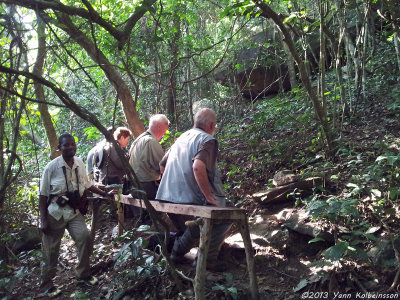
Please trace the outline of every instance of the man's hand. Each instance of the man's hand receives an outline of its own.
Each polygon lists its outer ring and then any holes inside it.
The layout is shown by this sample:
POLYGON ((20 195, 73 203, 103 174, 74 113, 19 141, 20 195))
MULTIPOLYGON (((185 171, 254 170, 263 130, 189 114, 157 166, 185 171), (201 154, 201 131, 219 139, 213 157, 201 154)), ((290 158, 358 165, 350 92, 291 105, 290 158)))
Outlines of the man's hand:
POLYGON ((39 229, 40 228, 44 234, 48 234, 50 230, 49 225, 48 216, 47 205, 48 197, 41 195, 39 197, 39 205, 40 225, 39 229))
POLYGON ((93 185, 87 190, 89 190, 94 193, 102 196, 109 199, 113 197, 113 195, 117 194, 118 193, 118 189, 112 189, 108 191, 103 190, 93 185))
POLYGON ((40 227, 39 227, 42 231, 44 234, 48 234, 50 230, 49 225, 48 218, 46 216, 42 216, 41 219, 40 227))
POLYGON ((106 193, 108 198, 112 198, 115 194, 118 194, 118 189, 113 189, 107 192, 106 193))
POLYGON ((215 206, 220 206, 216 200, 215 200, 214 196, 211 197, 206 199, 208 204, 215 206))

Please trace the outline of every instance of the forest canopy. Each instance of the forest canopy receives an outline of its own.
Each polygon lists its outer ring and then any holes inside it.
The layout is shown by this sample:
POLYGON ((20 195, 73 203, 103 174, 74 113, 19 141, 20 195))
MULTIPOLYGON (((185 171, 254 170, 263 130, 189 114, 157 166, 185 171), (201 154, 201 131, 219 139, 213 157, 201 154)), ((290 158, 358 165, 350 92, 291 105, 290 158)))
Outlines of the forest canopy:
POLYGON ((47 163, 57 155, 58 135, 72 133, 78 145, 77 155, 84 159, 91 148, 104 137, 113 140, 106 127, 128 126, 135 138, 146 130, 150 116, 157 113, 166 114, 172 123, 161 143, 166 150, 182 132, 192 127, 193 116, 200 106, 212 107, 218 114, 218 136, 221 154, 220 165, 229 198, 238 207, 248 201, 247 196, 270 186, 274 172, 285 168, 293 170, 300 175, 324 175, 335 182, 334 192, 313 191, 308 205, 303 198, 297 200, 307 207, 314 221, 324 220, 336 235, 335 243, 326 256, 335 262, 349 253, 364 255, 365 249, 378 241, 376 237, 371 237, 368 225, 357 227, 360 223, 372 220, 388 233, 395 225, 393 219, 398 216, 399 146, 396 123, 400 106, 400 39, 400 7, 397 0, 259 0, 251 1, 217 0, 213 1, 155 0, 130 1, 122 0, 0 0, 0 209, 2 213, 0 224, 0 245, 5 245, 14 228, 38 224, 37 198, 40 174, 47 163), (382 128, 368 131, 365 149, 356 149, 365 142, 356 139, 366 133, 357 126, 371 121, 382 128), (355 233, 347 238, 338 238, 340 225, 355 233), (310 168, 321 162, 323 171, 310 168))

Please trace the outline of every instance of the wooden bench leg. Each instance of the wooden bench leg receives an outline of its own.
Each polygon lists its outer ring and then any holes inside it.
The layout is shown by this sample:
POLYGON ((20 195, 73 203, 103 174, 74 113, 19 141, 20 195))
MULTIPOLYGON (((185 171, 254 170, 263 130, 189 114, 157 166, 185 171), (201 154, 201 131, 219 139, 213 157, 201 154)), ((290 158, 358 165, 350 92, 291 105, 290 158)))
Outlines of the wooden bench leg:
POLYGON ((250 284, 250 288, 251 296, 253 300, 257 300, 259 299, 257 278, 255 274, 254 261, 253 251, 248 225, 247 219, 245 220, 239 221, 239 228, 244 244, 245 248, 247 265, 249 274, 250 284))
POLYGON ((117 202, 118 216, 118 236, 122 235, 124 230, 124 204, 117 202))
POLYGON ((205 300, 205 287, 206 267, 208 251, 210 241, 211 233, 211 229, 212 227, 210 219, 203 219, 203 225, 200 225, 200 237, 198 257, 197 259, 196 274, 194 282, 194 286, 195 298, 197 300, 205 300))

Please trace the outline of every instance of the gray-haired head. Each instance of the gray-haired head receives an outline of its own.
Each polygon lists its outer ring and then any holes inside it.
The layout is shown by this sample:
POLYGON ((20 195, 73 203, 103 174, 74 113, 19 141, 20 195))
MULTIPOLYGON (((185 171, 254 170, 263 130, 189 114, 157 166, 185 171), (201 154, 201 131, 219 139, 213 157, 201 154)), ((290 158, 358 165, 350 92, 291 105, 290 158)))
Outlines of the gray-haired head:
POLYGON ((216 125, 217 119, 217 117, 215 113, 212 109, 206 108, 201 108, 196 114, 194 118, 194 126, 195 128, 199 128, 205 131, 210 134, 213 134, 216 125))
POLYGON ((167 117, 163 114, 155 114, 150 117, 149 124, 149 128, 151 131, 155 136, 157 140, 160 140, 165 134, 168 129, 169 125, 169 121, 167 117))

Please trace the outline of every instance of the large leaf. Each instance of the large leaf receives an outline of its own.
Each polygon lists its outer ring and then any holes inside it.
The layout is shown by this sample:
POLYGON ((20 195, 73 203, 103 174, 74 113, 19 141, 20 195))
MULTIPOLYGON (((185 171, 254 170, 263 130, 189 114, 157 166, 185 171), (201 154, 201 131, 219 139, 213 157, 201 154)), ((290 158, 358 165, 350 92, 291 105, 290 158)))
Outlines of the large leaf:
POLYGON ((340 259, 344 254, 348 248, 349 247, 349 243, 347 242, 340 242, 335 245, 325 250, 323 254, 324 257, 333 261, 336 261, 340 259))

